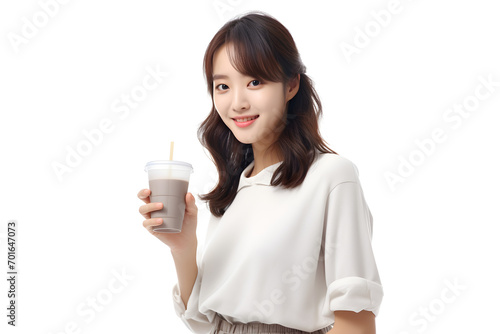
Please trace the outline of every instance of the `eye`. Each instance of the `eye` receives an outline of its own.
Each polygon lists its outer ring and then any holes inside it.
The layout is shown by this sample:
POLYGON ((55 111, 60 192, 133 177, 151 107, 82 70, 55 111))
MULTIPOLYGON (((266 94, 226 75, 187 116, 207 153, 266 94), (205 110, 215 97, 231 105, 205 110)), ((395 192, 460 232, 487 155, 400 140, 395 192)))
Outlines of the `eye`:
POLYGON ((229 87, 225 84, 220 84, 215 87, 217 90, 227 90, 229 87))
POLYGON ((255 87, 256 86, 260 85, 262 83, 258 80, 252 80, 250 83, 250 85, 255 87))

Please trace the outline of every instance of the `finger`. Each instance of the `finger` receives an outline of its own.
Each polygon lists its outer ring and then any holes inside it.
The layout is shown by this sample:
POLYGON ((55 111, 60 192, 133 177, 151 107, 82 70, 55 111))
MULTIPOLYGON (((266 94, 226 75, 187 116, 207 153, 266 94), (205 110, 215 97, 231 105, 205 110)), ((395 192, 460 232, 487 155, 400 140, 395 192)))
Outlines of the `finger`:
POLYGON ((161 218, 153 218, 151 219, 147 219, 143 221, 143 226, 149 230, 151 231, 154 226, 157 226, 163 223, 163 219, 161 218))
POLYGON ((161 210, 163 206, 163 203, 159 202, 153 202, 155 203, 150 203, 139 207, 139 211, 141 214, 142 215, 147 218, 150 218, 150 212, 153 211, 161 210))
POLYGON ((197 216, 198 210, 198 209, 195 203, 196 203, 196 201, 194 197, 191 193, 188 192, 186 195, 186 214, 190 216, 197 216))
POLYGON ((137 195, 139 199, 143 200, 146 204, 150 203, 150 197, 149 199, 150 191, 149 189, 142 189, 137 195))

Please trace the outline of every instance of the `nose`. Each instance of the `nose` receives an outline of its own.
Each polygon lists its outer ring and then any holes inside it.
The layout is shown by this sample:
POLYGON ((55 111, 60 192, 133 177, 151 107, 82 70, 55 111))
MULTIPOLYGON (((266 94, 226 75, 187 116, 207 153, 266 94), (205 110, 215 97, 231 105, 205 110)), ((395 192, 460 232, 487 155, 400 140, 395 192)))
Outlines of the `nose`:
POLYGON ((234 89, 233 91, 233 95, 232 108, 235 112, 243 110, 248 110, 250 107, 248 99, 246 94, 244 90, 238 89, 234 89))

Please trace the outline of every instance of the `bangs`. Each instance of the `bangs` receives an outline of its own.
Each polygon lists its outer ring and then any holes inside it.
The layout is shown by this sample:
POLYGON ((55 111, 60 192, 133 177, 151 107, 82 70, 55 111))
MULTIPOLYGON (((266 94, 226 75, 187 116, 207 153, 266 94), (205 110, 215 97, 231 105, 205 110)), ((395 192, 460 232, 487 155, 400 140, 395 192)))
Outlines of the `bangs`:
POLYGON ((285 75, 282 68, 278 60, 279 55, 267 41, 269 38, 266 31, 259 28, 249 29, 237 23, 234 28, 228 31, 225 39, 226 45, 232 44, 227 48, 230 61, 234 68, 242 74, 273 82, 285 82, 285 75))

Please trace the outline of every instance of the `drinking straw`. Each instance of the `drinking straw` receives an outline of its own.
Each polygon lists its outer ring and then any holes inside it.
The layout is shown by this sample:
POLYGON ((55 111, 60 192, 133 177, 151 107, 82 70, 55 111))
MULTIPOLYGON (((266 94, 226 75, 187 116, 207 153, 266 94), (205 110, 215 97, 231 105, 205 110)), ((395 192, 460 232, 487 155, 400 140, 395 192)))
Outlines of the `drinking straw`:
MULTIPOLYGON (((174 142, 172 141, 171 140, 170 147, 170 155, 169 160, 172 161, 173 159, 174 142)), ((168 173, 168 177, 170 180, 172 176, 171 175, 171 168, 169 168, 168 173)))

